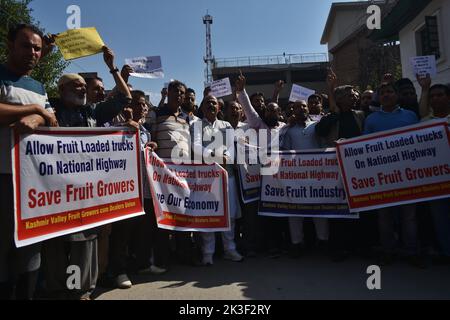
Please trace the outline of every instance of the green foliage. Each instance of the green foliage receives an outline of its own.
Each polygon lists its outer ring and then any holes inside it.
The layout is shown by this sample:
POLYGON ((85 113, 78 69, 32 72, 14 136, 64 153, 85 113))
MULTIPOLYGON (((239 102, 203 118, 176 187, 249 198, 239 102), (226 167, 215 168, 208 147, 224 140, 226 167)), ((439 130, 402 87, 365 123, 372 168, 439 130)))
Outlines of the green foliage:
MULTIPOLYGON (((31 0, 24 0, 20 1, 16 0, 0 0, 0 63, 5 63, 7 58, 7 41, 6 37, 10 27, 20 23, 25 23, 37 25, 44 33, 45 31, 32 16, 32 10, 29 6, 31 0)), ((57 94, 57 88, 56 83, 69 63, 64 60, 58 49, 44 58, 33 72, 32 77, 45 85, 49 97, 55 97, 57 94)))

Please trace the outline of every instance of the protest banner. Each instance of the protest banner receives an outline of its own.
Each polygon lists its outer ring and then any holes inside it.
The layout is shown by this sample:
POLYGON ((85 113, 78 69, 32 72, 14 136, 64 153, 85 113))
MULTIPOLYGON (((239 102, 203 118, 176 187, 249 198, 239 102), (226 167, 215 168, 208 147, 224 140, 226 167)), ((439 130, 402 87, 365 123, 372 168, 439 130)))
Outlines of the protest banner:
POLYGON ((261 177, 260 173, 261 165, 251 165, 247 164, 243 165, 238 165, 241 198, 244 204, 251 203, 260 200, 260 191, 261 177))
POLYGON ((158 227, 164 229, 182 231, 210 232, 229 231, 231 226, 229 213, 228 182, 228 174, 219 164, 207 165, 177 165, 161 159, 147 148, 146 155, 146 166, 158 227))
POLYGON ((432 77, 436 76, 437 74, 436 61, 436 57, 433 55, 429 56, 424 56, 412 57, 410 60, 415 75, 417 74, 421 76, 425 76, 428 74, 432 77))
POLYGON ((365 211, 450 197, 450 139, 446 121, 434 121, 389 131, 382 132, 339 142, 337 148, 339 163, 345 186, 351 211, 365 211))
POLYGON ((65 60, 73 60, 79 58, 97 54, 101 52, 104 45, 105 45, 95 27, 88 28, 72 29, 57 35, 55 41, 56 44, 59 48, 65 60))
POLYGON ((147 78, 151 79, 164 78, 164 73, 162 67, 161 56, 151 56, 149 57, 140 57, 129 59, 125 59, 125 63, 133 68, 134 72, 129 75, 140 78, 147 78))
POLYGON ((302 100, 307 100, 311 95, 315 94, 315 91, 295 84, 294 83, 292 89, 291 94, 289 100, 289 102, 296 102, 302 100))
POLYGON ((338 163, 335 149, 326 150, 296 151, 281 152, 279 160, 272 166, 278 166, 278 172, 272 176, 262 176, 261 191, 261 200, 258 214, 264 216, 283 217, 349 218, 358 218, 358 215, 350 214, 346 199, 345 191, 340 177, 338 163))
POLYGON ((15 213, 15 240, 18 247, 24 246, 61 236, 144 214, 142 206, 139 135, 129 129, 105 129, 67 128, 47 129, 41 128, 31 135, 14 134, 13 139, 14 146, 12 151, 15 213))
POLYGON ((226 97, 224 96, 232 95, 233 93, 230 82, 230 78, 226 78, 224 79, 218 80, 211 83, 210 88, 211 86, 211 94, 217 98, 226 97))

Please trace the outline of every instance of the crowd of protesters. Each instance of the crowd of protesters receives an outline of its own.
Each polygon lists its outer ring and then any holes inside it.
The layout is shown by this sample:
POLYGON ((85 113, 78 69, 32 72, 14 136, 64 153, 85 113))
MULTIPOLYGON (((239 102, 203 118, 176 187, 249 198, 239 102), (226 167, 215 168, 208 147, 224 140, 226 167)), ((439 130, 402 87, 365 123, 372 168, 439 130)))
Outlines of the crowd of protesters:
POLYGON ((7 40, 8 61, 0 68, 0 299, 90 299, 98 286, 126 289, 132 286, 130 274, 165 274, 174 263, 197 267, 212 266, 218 257, 234 262, 257 257, 277 258, 283 255, 298 259, 315 250, 330 257, 336 263, 354 257, 370 259, 381 265, 389 265, 402 258, 414 267, 425 268, 435 263, 450 264, 450 199, 384 209, 362 214, 358 220, 290 218, 263 217, 258 215, 258 202, 243 204, 240 197, 237 169, 228 158, 234 153, 224 147, 222 164, 228 173, 229 181, 228 191, 232 226, 231 231, 220 233, 172 232, 158 228, 147 178, 143 175, 144 205, 146 215, 17 249, 14 242, 14 215, 11 161, 11 129, 23 133, 31 133, 40 126, 57 127, 93 127, 130 126, 138 130, 142 149, 151 148, 162 158, 171 159, 175 153, 182 158, 193 157, 196 149, 201 151, 200 157, 215 157, 216 150, 208 150, 207 137, 227 129, 248 128, 267 131, 271 142, 270 132, 278 131, 282 150, 305 150, 335 147, 335 141, 397 128, 435 119, 450 119, 450 89, 448 85, 433 84, 429 76, 417 78, 422 90, 420 100, 411 79, 395 80, 387 73, 376 92, 368 90, 361 93, 352 85, 338 86, 339 80, 331 69, 327 77, 328 93, 311 95, 308 100, 279 106, 278 98, 284 82, 276 82, 273 98, 269 102, 262 93, 247 94, 246 79, 242 74, 237 78, 234 99, 226 102, 211 95, 209 89, 205 89, 200 106, 196 104, 196 92, 179 81, 173 81, 163 90, 161 103, 155 108, 146 98, 144 92, 135 89, 127 82, 132 69, 128 66, 118 69, 111 49, 103 47, 103 57, 117 86, 106 96, 102 78, 85 79, 77 74, 64 74, 58 81, 59 98, 48 101, 43 85, 29 76, 41 58, 51 50, 51 43, 38 29, 30 25, 20 25, 10 30, 7 40), (72 265, 80 266, 82 287, 71 291, 67 286, 67 268, 72 265), (192 129, 200 126, 200 132, 192 129))

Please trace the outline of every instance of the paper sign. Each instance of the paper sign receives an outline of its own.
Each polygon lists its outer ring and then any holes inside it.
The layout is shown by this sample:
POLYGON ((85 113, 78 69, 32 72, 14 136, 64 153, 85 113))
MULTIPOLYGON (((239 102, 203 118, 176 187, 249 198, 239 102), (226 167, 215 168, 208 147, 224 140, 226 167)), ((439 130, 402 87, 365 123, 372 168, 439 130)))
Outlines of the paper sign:
POLYGON ((211 94, 216 97, 218 98, 227 96, 233 94, 229 78, 225 78, 225 79, 215 81, 211 83, 211 94))
POLYGON ((425 76, 429 73, 431 77, 433 77, 437 75, 436 64, 436 59, 434 55, 430 55, 432 56, 426 56, 412 57, 411 60, 411 64, 413 68, 414 72, 414 74, 417 74, 421 76, 425 76))
POLYGON ((129 59, 125 59, 125 63, 132 67, 134 72, 129 75, 134 77, 155 79, 158 78, 164 78, 164 73, 162 68, 161 57, 159 56, 152 56, 148 57, 140 57, 129 59))
POLYGON ((315 91, 295 84, 293 84, 293 85, 289 101, 292 102, 296 102, 302 100, 307 100, 311 95, 315 94, 315 91))
POLYGON ((65 32, 58 34, 55 40, 56 44, 59 48, 65 60, 71 60, 79 58, 97 54, 101 52, 104 45, 104 43, 97 31, 93 26, 92 28, 84 28, 69 30, 65 32))

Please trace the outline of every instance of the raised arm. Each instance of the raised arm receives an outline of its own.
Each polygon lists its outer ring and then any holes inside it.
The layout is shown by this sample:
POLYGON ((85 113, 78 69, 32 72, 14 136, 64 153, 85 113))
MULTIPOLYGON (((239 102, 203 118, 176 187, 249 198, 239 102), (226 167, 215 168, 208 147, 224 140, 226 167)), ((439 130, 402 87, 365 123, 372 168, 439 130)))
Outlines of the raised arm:
POLYGON ((161 92, 161 99, 158 105, 158 108, 162 108, 164 107, 165 101, 168 95, 168 90, 167 88, 163 88, 161 92))
POLYGON ((114 55, 113 51, 109 48, 105 46, 103 47, 104 59, 104 60, 107 66, 113 75, 116 86, 116 90, 127 98, 131 100, 132 97, 127 84, 125 80, 123 79, 121 74, 118 70, 114 63, 114 55))
POLYGON ((132 67, 128 65, 124 65, 122 68, 121 73, 121 75, 124 81, 128 84, 130 75, 134 72, 134 71, 132 67))
POLYGON ((236 82, 236 92, 239 102, 242 106, 248 123, 251 128, 255 129, 259 129, 264 126, 264 122, 258 114, 252 105, 249 97, 245 90, 246 84, 246 79, 241 73, 236 82))
POLYGON ((279 101, 279 97, 280 93, 282 90, 285 84, 286 83, 282 80, 280 80, 275 83, 274 92, 272 97, 272 101, 270 102, 277 103, 278 105, 279 101))
POLYGON ((315 129, 317 136, 324 138, 329 135, 333 127, 339 120, 339 113, 340 111, 337 105, 335 98, 335 90, 337 86, 337 76, 330 67, 327 77, 327 84, 329 96, 330 113, 322 118, 316 125, 315 129))
POLYGON ((340 113, 340 111, 337 105, 335 97, 335 91, 337 87, 338 80, 336 75, 332 69, 330 67, 327 77, 327 84, 329 100, 330 111, 333 113, 340 113))
POLYGON ((419 105, 420 109, 420 114, 421 118, 424 118, 430 115, 432 111, 430 107, 429 100, 429 93, 432 81, 430 76, 428 73, 426 77, 421 77, 417 75, 416 74, 417 80, 422 89, 422 91, 419 105))

